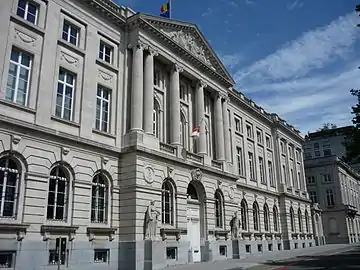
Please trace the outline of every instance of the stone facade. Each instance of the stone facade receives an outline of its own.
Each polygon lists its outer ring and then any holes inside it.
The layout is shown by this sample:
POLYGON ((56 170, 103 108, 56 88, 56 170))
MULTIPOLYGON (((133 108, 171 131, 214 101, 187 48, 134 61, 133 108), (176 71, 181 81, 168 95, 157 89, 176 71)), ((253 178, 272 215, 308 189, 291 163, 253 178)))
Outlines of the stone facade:
POLYGON ((307 180, 308 191, 313 202, 319 205, 322 210, 322 216, 323 228, 326 243, 332 244, 337 243, 354 243, 360 241, 360 175, 348 165, 335 156, 326 157, 308 160, 305 161, 305 169, 307 180))
POLYGON ((304 248, 313 245, 321 232, 314 224, 317 209, 311 209, 305 181, 302 146, 303 140, 298 131, 274 114, 269 114, 234 88, 233 80, 195 25, 138 13, 107 0, 72 1, 68 0, 8 0, 0 2, 0 63, 1 84, 0 99, 0 185, 1 189, 0 222, 0 264, 12 269, 53 269, 56 265, 61 269, 155 269, 169 265, 232 258, 284 249, 304 248), (159 214, 155 237, 144 237, 147 225, 146 212, 152 200, 159 214), (241 227, 236 238, 230 238, 230 221, 237 211, 241 227), (201 133, 190 136, 195 126, 201 133))

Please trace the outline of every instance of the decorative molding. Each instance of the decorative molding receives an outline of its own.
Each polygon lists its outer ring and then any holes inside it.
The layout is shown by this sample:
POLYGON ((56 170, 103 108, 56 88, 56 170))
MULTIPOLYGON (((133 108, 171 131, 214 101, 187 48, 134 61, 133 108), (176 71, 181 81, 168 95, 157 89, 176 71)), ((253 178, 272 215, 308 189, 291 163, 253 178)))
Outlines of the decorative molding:
POLYGON ((154 169, 149 165, 145 166, 145 167, 143 172, 145 181, 150 184, 154 182, 154 175, 155 177, 154 169))
POLYGON ((21 136, 17 135, 11 135, 11 140, 12 144, 17 145, 21 140, 22 139, 21 136))
POLYGON ((25 33, 18 29, 15 29, 15 34, 14 38, 16 39, 17 37, 23 42, 27 44, 29 44, 33 46, 34 48, 35 46, 35 42, 37 39, 38 38, 29 35, 25 33))
POLYGON ((199 169, 201 168, 198 168, 191 171, 192 180, 197 181, 201 181, 202 179, 203 174, 201 170, 199 169))
POLYGON ((111 74, 100 69, 98 71, 98 77, 103 79, 105 81, 110 81, 108 82, 112 83, 112 80, 114 76, 111 74))
POLYGON ((78 59, 63 51, 61 51, 61 55, 60 59, 63 60, 65 60, 68 64, 73 65, 76 67, 78 67, 79 59, 78 59))
POLYGON ((173 179, 175 174, 175 171, 173 167, 167 166, 167 177, 173 179))
POLYGON ((133 49, 135 48, 145 50, 143 49, 148 49, 149 47, 149 45, 145 42, 141 40, 140 41, 139 39, 134 42, 128 44, 128 49, 133 49))
POLYGON ((172 67, 175 72, 179 72, 179 73, 183 72, 184 69, 183 68, 180 64, 176 63, 174 63, 174 65, 172 67))
POLYGON ((233 200, 235 195, 235 191, 234 187, 231 186, 228 191, 228 195, 231 200, 233 200))
POLYGON ((154 46, 150 46, 150 44, 147 49, 148 53, 153 56, 158 56, 159 54, 158 49, 153 47, 154 46))

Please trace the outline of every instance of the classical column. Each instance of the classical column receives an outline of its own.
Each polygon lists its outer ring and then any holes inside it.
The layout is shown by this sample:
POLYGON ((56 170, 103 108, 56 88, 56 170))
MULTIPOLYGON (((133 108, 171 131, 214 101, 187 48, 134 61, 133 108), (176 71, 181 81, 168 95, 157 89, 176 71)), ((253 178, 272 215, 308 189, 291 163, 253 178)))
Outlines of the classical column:
POLYGON ((207 153, 206 148, 206 136, 204 112, 204 87, 207 87, 207 84, 203 81, 199 80, 196 86, 196 117, 197 121, 196 125, 200 125, 200 132, 199 137, 197 141, 197 153, 200 154, 205 154, 207 153))
POLYGON ((170 120, 171 118, 170 125, 170 143, 174 145, 179 145, 181 144, 180 137, 180 93, 179 74, 183 69, 177 64, 176 64, 172 67, 170 77, 170 120))
POLYGON ((224 153, 224 145, 225 147, 224 140, 224 132, 223 119, 222 102, 222 98, 220 94, 221 93, 217 93, 215 97, 215 114, 214 112, 215 119, 215 123, 216 149, 216 160, 223 161, 225 160, 224 153))
POLYGON ((154 98, 154 79, 153 81, 154 73, 154 58, 157 54, 157 52, 151 48, 149 48, 145 57, 144 70, 144 102, 143 106, 144 110, 143 114, 144 120, 144 131, 149 134, 153 134, 153 120, 154 98))
POLYGON ((231 161, 231 146, 229 130, 229 126, 228 107, 228 97, 226 97, 224 98, 223 107, 223 113, 222 113, 224 129, 224 135, 225 153, 225 160, 227 161, 231 161))
POLYGON ((134 131, 135 130, 142 130, 143 118, 143 53, 144 45, 138 41, 134 45, 130 45, 130 47, 133 51, 132 66, 132 76, 131 99, 131 109, 130 130, 134 131))

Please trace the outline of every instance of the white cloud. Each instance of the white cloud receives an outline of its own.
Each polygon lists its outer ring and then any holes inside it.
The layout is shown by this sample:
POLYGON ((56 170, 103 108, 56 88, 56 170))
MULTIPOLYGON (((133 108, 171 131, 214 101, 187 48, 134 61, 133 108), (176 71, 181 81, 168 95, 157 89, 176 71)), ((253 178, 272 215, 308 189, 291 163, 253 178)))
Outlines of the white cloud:
POLYGON ((350 13, 335 20, 326 26, 315 29, 303 34, 298 38, 284 45, 275 52, 245 68, 237 71, 233 76, 241 91, 249 95, 269 112, 276 112, 290 123, 295 124, 304 134, 309 130, 314 130, 319 127, 325 122, 331 122, 339 126, 351 124, 351 107, 357 100, 349 94, 350 88, 360 88, 360 72, 357 68, 359 63, 354 56, 354 62, 346 63, 354 52, 354 47, 360 33, 356 26, 358 19, 355 13, 350 13))
POLYGON ((296 0, 292 3, 287 5, 287 9, 291 11, 297 8, 300 8, 305 4, 299 1, 300 0, 296 0))
POLYGON ((285 45, 279 50, 263 59, 256 62, 247 69, 239 71, 235 74, 234 78, 240 85, 245 80, 251 80, 255 79, 261 81, 287 79, 294 79, 305 75, 314 69, 322 68, 327 64, 337 59, 346 57, 347 53, 354 43, 359 34, 359 28, 354 27, 357 23, 358 18, 354 12, 345 16, 339 18, 328 25, 306 33, 297 39, 285 45))
POLYGON ((213 12, 214 11, 210 8, 208 8, 206 12, 202 13, 202 17, 208 16, 212 14, 213 12))
POLYGON ((232 69, 239 65, 244 58, 241 54, 237 53, 233 54, 226 54, 224 55, 221 53, 218 54, 222 62, 227 68, 232 69))

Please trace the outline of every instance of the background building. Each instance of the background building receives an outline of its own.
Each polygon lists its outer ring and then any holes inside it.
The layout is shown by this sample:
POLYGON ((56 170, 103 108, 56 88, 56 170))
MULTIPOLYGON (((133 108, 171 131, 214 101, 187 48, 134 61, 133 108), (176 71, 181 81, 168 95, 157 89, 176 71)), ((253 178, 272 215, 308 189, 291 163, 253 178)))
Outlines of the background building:
POLYGON ((275 114, 270 114, 233 88, 234 82, 198 28, 192 24, 138 13, 107 0, 72 1, 68 0, 9 0, 0 2, 0 72, 1 76, 0 107, 0 262, 8 268, 31 269, 53 269, 54 265, 76 269, 154 269, 168 265, 231 258, 233 254, 229 223, 236 211, 241 221, 238 254, 272 252, 278 250, 310 247, 321 233, 318 228, 313 234, 312 212, 305 182, 302 146, 303 140, 298 131, 275 114), (154 237, 144 229, 155 219, 159 219, 154 237), (192 139, 190 135, 193 128, 200 125, 200 138, 192 139), (149 209, 157 217, 152 220, 146 214, 149 209))
POLYGON ((322 211, 323 227, 326 243, 330 244, 339 243, 352 243, 360 241, 360 177, 357 172, 334 155, 328 157, 309 159, 305 161, 305 170, 309 195, 313 203, 318 203, 322 211))

